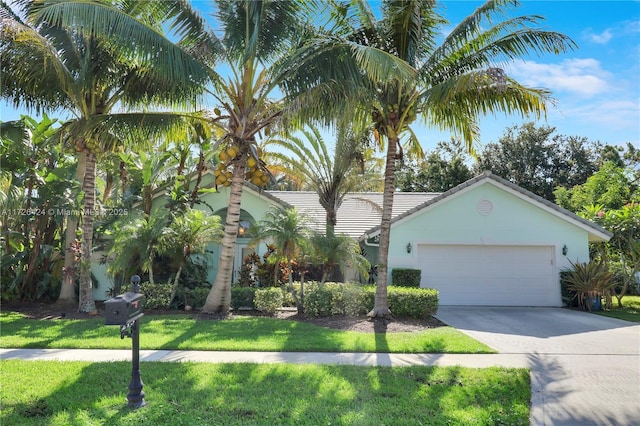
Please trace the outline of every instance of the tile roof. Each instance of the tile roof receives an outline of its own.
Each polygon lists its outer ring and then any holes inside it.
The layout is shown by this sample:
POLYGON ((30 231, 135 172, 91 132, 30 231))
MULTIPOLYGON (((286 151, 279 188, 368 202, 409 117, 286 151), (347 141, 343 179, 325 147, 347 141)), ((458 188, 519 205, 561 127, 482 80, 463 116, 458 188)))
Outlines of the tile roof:
MULTIPOLYGON (((368 192, 352 192, 347 194, 337 214, 336 234, 344 234, 356 239, 360 237, 368 230, 380 224, 383 194, 368 192)), ((296 208, 311 217, 311 227, 323 233, 325 229, 326 214, 319 202, 319 198, 316 192, 306 191, 264 191, 271 195, 296 208)), ((394 197, 392 217, 394 218, 438 196, 439 193, 395 192, 394 197)))

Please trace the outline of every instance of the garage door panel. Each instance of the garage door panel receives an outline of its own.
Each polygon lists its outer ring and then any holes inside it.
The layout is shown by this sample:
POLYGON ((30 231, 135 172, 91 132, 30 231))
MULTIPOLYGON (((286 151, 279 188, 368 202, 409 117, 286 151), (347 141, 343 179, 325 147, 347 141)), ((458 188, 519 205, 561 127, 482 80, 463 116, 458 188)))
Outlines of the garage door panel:
POLYGON ((557 281, 554 276, 553 256, 554 252, 552 246, 511 246, 457 245, 443 246, 433 245, 418 245, 419 264, 422 271, 422 286, 439 289, 440 295, 440 304, 445 305, 449 304, 468 305, 543 306, 554 306, 559 303, 556 299, 557 281))

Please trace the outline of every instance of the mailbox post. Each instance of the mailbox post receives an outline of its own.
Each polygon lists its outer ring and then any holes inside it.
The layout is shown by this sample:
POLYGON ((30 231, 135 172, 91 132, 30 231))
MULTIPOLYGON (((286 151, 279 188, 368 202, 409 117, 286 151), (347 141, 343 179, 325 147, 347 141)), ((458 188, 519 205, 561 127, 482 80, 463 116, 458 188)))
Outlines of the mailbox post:
POLYGON ((142 312, 142 305, 144 301, 144 296, 139 291, 140 277, 136 275, 131 276, 132 291, 120 295, 106 301, 105 304, 105 325, 120 325, 120 332, 122 340, 126 336, 132 338, 132 367, 131 380, 129 384, 129 392, 127 396, 128 406, 130 408, 136 409, 146 405, 144 399, 143 384, 140 373, 139 342, 139 319, 144 315, 142 312))

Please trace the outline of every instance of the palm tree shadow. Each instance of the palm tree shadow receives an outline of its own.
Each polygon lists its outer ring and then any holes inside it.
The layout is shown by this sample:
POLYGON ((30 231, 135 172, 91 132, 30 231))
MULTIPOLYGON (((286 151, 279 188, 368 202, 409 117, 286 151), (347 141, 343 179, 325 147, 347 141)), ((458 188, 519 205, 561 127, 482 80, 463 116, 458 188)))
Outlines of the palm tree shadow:
POLYGON ((391 365, 391 360, 389 354, 390 350, 387 338, 387 332, 388 326, 391 320, 386 318, 372 318, 374 326, 374 330, 377 364, 380 366, 391 365))

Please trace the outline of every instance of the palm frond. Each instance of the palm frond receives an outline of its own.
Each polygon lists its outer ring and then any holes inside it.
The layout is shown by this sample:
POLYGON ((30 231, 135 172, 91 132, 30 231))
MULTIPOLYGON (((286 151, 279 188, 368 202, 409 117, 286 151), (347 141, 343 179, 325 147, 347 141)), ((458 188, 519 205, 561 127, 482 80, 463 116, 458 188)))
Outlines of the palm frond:
POLYGON ((71 104, 68 94, 76 92, 74 77, 58 53, 58 48, 34 29, 15 21, 3 20, 0 29, 0 54, 2 81, 1 90, 2 97, 10 100, 16 106, 22 105, 35 110, 63 108, 71 104))
POLYGON ((123 11, 118 9, 116 3, 62 0, 58 2, 46 3, 32 11, 30 18, 37 24, 45 22, 51 25, 74 29, 88 36, 93 35, 108 39, 112 43, 116 43, 124 55, 138 59, 140 63, 148 66, 153 65, 153 69, 164 81, 181 82, 186 85, 190 82, 206 82, 209 78, 207 68, 197 61, 185 51, 139 20, 123 11))

